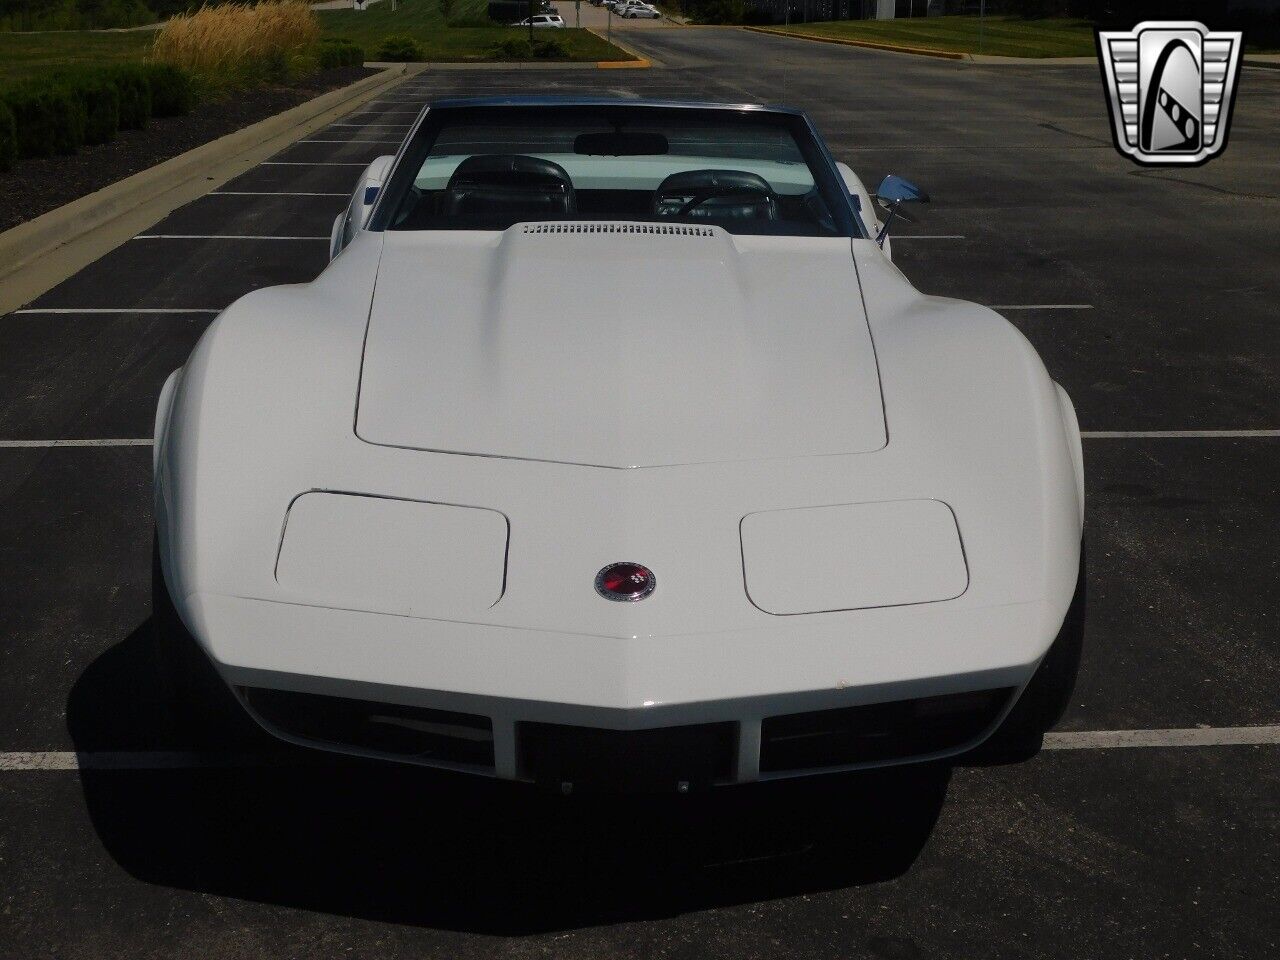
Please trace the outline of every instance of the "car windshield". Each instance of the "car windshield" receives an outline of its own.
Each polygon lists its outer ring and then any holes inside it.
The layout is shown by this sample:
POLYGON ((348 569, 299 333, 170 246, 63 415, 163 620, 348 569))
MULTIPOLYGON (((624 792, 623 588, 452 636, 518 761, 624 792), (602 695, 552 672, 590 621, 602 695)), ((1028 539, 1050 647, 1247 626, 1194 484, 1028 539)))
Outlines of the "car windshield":
POLYGON ((695 223, 719 226, 733 233, 806 236, 858 235, 841 183, 801 116, 755 109, 666 107, 632 104, 556 106, 451 106, 430 111, 408 147, 375 217, 373 228, 399 230, 503 230, 519 222, 576 219, 695 223))

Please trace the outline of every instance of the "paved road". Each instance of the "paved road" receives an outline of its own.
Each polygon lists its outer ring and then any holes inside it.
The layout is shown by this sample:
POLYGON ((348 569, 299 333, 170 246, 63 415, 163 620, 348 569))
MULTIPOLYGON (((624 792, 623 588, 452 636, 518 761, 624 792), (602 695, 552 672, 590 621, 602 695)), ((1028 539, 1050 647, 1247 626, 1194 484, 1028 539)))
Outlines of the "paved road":
MULTIPOLYGON (((1175 172, 1137 169, 1112 151, 1096 70, 1070 67, 1000 68, 926 61, 726 31, 669 29, 628 38, 668 65, 655 71, 430 71, 171 216, 148 233, 197 239, 134 239, 31 305, 0 320, 0 436, 4 442, 146 438, 162 378, 182 361, 213 313, 253 287, 311 279, 324 265, 328 226, 364 162, 394 147, 422 100, 453 93, 576 91, 791 102, 810 109, 835 151, 871 180, 888 170, 916 178, 937 200, 896 245, 898 264, 922 290, 1003 306, 1075 399, 1085 431, 1155 431, 1155 437, 1087 440, 1091 612, 1089 646, 1063 734, 1135 728, 1213 728, 1280 723, 1276 540, 1280 437, 1175 437, 1167 432, 1280 428, 1275 305, 1280 299, 1280 207, 1274 158, 1280 154, 1280 74, 1245 71, 1228 153, 1201 169, 1175 172)), ((1049 750, 1024 765, 788 784, 691 798, 568 802, 435 774, 317 758, 284 768, 0 772, 0 957, 415 957, 1274 957, 1279 949, 1280 746, 1049 750)), ((0 449, 0 751, 170 750, 147 680, 150 450, 111 444, 0 449)))

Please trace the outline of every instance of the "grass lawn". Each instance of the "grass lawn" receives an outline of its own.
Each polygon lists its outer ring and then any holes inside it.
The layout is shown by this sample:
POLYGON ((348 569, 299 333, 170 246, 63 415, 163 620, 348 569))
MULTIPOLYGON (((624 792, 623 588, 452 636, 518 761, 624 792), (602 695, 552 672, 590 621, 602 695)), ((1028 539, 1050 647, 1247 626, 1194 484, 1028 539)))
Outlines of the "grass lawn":
MULTIPOLYGON (((361 12, 351 10, 317 11, 325 35, 346 37, 364 46, 367 58, 374 59, 380 42, 389 35, 404 35, 412 37, 422 45, 428 61, 480 61, 493 59, 492 48, 505 37, 522 35, 519 28, 499 26, 446 26, 437 0, 397 0, 397 10, 391 10, 391 0, 383 0, 361 12)), ((566 44, 569 60, 585 61, 633 59, 628 54, 585 30, 564 29, 535 31, 535 36, 552 32, 566 44)), ((487 4, 482 0, 455 0, 451 18, 454 22, 476 22, 485 16, 487 4)))
POLYGON ((1019 17, 987 17, 982 21, 981 36, 978 16, 939 16, 885 20, 841 21, 791 25, 791 31, 847 39, 872 41, 978 54, 1035 58, 1096 55, 1092 22, 1085 20, 1069 19, 1026 20, 1019 17))
POLYGON ((18 33, 0 32, 0 85, 41 73, 51 68, 81 63, 94 65, 143 58, 149 50, 154 34, 150 31, 119 32, 57 31, 56 32, 18 33))

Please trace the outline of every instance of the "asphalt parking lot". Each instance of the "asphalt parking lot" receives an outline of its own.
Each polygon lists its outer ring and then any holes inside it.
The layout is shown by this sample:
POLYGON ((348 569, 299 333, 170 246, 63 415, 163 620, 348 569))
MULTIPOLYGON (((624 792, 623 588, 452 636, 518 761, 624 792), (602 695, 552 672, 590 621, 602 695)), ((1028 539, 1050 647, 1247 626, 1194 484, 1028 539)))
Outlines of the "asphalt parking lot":
POLYGON ((626 37, 662 65, 649 71, 431 69, 171 216, 0 323, 0 955, 5 957, 841 957, 1275 957, 1280 951, 1280 636, 1276 621, 1280 503, 1280 175, 1280 71, 1244 70, 1226 155, 1185 172, 1137 168, 1113 151, 1096 67, 998 67, 925 60, 729 31, 665 29, 626 37), (1049 749, 1025 764, 782 783, 690 797, 560 800, 514 786, 311 755, 206 766, 170 739, 153 697, 145 640, 150 604, 150 439, 156 394, 218 310, 249 289, 312 279, 326 264, 328 228, 365 163, 394 149, 422 102, 445 95, 573 92, 790 103, 809 109, 834 152, 874 184, 887 171, 913 178, 936 199, 895 242, 895 261, 922 291, 994 304, 1029 337, 1076 403, 1086 440, 1090 609, 1087 648, 1074 701, 1049 749), (1128 748, 1114 745, 1127 730, 1153 731, 1128 748))

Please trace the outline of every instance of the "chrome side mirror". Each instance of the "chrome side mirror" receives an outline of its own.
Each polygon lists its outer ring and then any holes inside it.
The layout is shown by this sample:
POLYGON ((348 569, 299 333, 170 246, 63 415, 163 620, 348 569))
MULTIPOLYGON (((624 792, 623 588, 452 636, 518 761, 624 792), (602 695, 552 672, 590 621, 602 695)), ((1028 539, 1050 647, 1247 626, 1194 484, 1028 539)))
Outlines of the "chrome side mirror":
POLYGON ((909 181, 895 175, 887 175, 876 190, 875 199, 879 206, 889 212, 876 238, 877 243, 882 247, 890 226, 895 217, 900 217, 908 222, 916 222, 914 218, 901 209, 902 204, 910 202, 929 203, 930 199, 929 195, 909 181))

